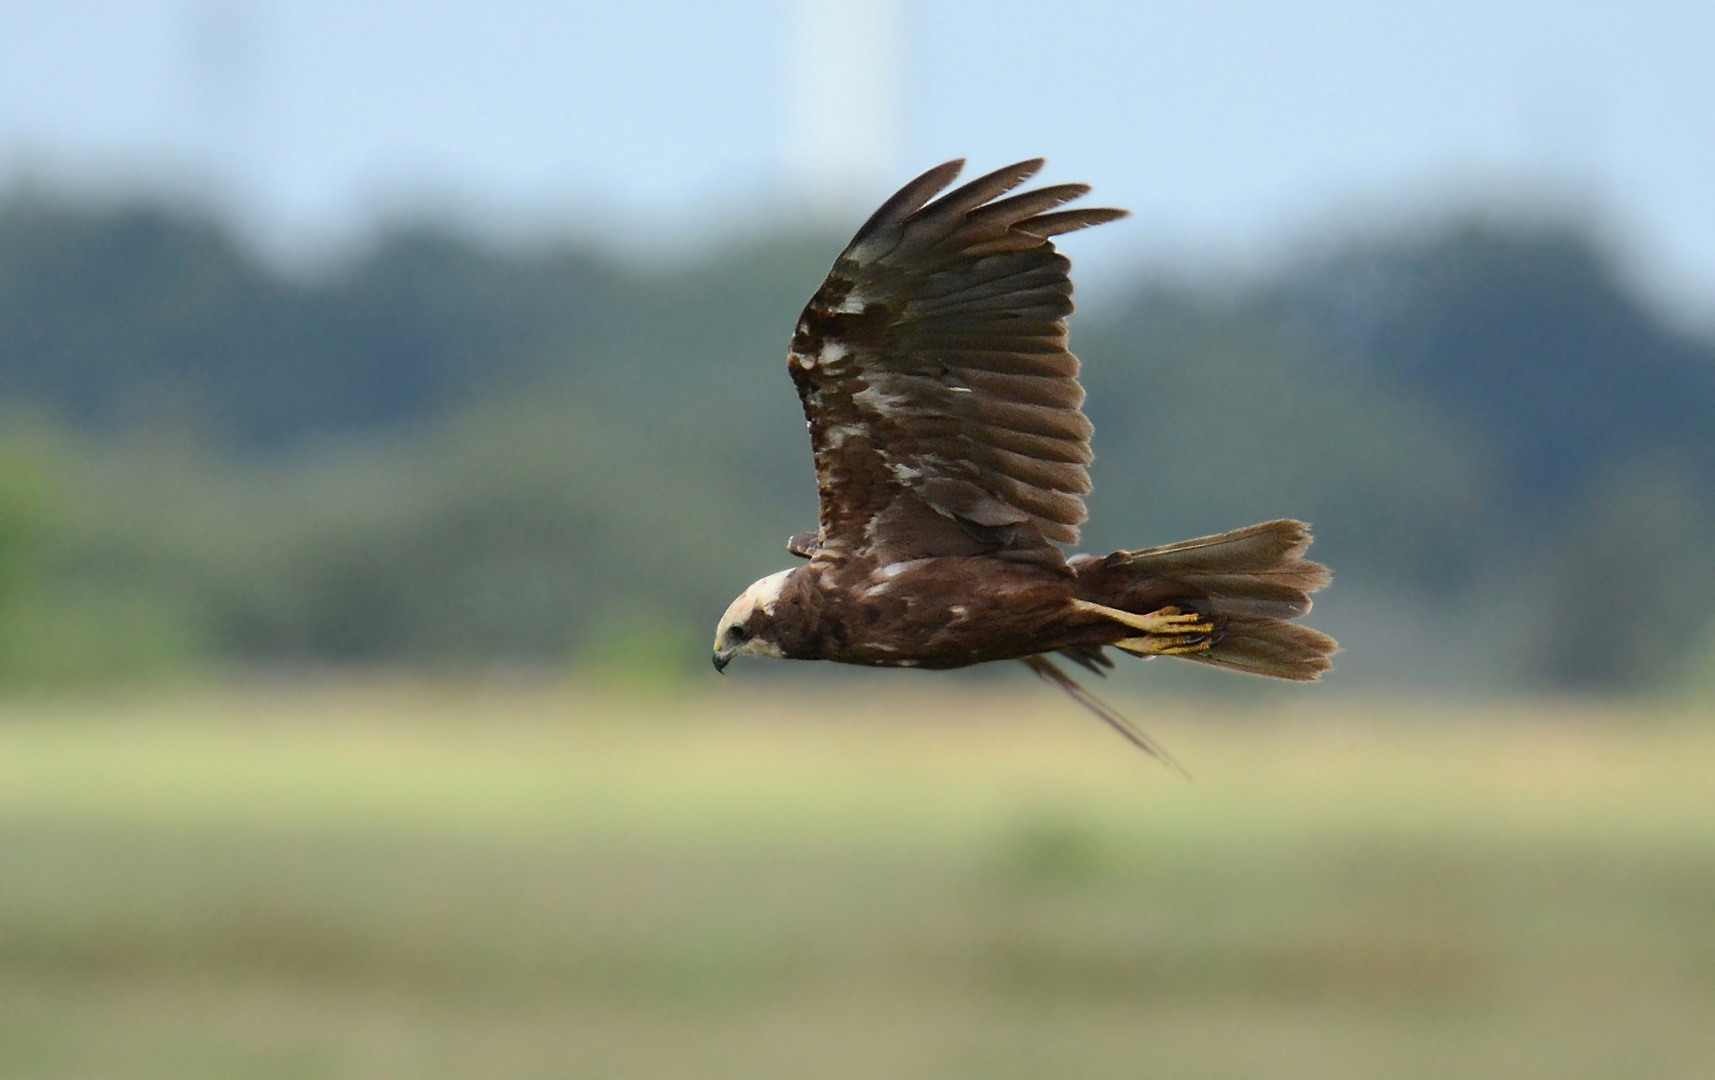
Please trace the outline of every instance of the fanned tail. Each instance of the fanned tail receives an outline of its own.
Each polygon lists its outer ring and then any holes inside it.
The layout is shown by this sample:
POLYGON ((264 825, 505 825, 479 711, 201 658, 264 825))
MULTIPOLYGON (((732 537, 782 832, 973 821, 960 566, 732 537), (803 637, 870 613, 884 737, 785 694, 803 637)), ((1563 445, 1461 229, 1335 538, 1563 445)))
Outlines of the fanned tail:
POLYGON ((1276 520, 1217 535, 1136 551, 1119 551, 1102 558, 1083 556, 1072 560, 1084 595, 1105 605, 1140 615, 1170 606, 1206 617, 1215 627, 1206 650, 1175 652, 1178 658, 1259 675, 1310 682, 1332 667, 1330 656, 1339 648, 1333 637, 1291 621, 1311 610, 1310 594, 1328 584, 1331 576, 1326 567, 1303 557, 1312 540, 1308 525, 1294 520, 1276 520))

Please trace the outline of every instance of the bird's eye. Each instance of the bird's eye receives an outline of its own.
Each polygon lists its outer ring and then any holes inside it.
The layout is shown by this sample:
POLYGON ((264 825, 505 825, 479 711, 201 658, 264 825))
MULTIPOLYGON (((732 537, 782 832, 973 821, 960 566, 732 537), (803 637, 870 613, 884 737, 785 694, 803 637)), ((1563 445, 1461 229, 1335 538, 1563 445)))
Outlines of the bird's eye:
POLYGON ((741 644, 749 639, 750 633, 742 626, 736 625, 728 629, 727 635, 729 639, 736 644, 741 644))

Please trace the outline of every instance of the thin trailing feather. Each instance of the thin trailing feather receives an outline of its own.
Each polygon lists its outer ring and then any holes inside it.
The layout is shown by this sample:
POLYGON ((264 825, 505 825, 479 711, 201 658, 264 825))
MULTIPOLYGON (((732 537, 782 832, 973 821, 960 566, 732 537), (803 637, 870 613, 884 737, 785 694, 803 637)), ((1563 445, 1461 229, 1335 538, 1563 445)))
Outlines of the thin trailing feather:
POLYGON ((1046 681, 1058 687, 1075 701, 1107 724, 1135 747, 1155 758, 1171 771, 1188 780, 1191 775, 1162 746, 1122 715, 1088 691, 1046 657, 1038 655, 1023 658, 1021 662, 1046 681))
POLYGON ((1102 646, 1077 645, 1058 651, 1060 655, 1076 663, 1088 671, 1104 679, 1108 671, 1114 668, 1114 662, 1105 652, 1102 646))

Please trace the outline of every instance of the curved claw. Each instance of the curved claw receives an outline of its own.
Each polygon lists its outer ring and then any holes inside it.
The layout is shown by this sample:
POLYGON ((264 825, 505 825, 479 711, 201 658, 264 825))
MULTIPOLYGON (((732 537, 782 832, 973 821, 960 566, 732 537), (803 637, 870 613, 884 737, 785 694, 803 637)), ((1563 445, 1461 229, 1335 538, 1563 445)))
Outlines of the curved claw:
POLYGON ((1136 656, 1144 657, 1160 655, 1182 655, 1207 651, 1215 642, 1208 633, 1187 634, 1157 634, 1122 639, 1113 643, 1114 647, 1136 656))

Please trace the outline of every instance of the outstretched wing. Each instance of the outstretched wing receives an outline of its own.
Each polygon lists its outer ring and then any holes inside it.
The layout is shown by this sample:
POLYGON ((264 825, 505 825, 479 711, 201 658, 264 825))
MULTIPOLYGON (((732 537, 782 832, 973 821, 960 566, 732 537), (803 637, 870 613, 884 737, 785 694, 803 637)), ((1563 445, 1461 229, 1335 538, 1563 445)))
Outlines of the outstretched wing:
POLYGON ((1058 560, 1050 542, 1073 544, 1085 515, 1091 426, 1082 413, 1077 359, 1067 350, 1065 318, 1072 311, 1069 261, 1055 250, 1051 237, 1125 216, 1115 209, 1055 210, 1089 191, 1085 184, 1063 184, 1000 198, 1041 169, 1040 158, 989 173, 931 202, 964 165, 955 160, 924 173, 888 200, 857 233, 801 315, 787 360, 808 421, 820 492, 820 526, 813 550, 852 552, 874 549, 888 559, 982 552, 1058 560))

